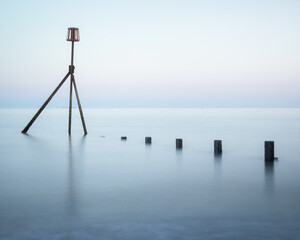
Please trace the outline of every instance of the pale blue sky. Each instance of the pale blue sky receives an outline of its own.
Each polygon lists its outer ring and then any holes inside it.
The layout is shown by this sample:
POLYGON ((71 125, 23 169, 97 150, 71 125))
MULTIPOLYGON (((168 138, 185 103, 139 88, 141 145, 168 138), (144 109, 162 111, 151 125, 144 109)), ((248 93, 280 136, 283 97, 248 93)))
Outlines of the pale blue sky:
MULTIPOLYGON (((70 42, 66 41, 67 28, 71 26, 80 28, 81 41, 75 44, 75 75, 83 107, 300 107, 300 0, 277 0, 228 1, 224 0, 196 1, 185 0, 117 1, 64 1, 60 0, 44 1, 8 1, 0 0, 0 28, 1 32, 0 49, 0 107, 39 107, 46 99, 66 74, 70 60, 70 42)), ((50 107, 68 107, 69 84, 65 84, 51 102, 50 107)))

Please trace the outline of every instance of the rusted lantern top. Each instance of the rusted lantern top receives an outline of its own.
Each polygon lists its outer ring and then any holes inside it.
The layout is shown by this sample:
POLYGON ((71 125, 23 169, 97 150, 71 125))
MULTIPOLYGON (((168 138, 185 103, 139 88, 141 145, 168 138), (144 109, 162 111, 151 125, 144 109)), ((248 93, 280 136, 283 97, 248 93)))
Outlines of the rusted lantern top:
POLYGON ((67 41, 80 41, 79 30, 79 28, 68 28, 67 41))

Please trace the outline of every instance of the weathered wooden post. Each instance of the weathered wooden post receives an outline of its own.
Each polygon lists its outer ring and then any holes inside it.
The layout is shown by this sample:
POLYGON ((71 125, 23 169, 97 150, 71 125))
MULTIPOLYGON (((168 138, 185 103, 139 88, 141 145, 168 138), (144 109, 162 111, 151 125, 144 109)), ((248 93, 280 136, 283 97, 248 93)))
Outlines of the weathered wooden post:
POLYGON ((121 140, 127 140, 127 137, 125 136, 121 136, 121 140))
POLYGON ((214 140, 214 153, 217 154, 222 154, 222 141, 220 140, 214 140))
POLYGON ((151 144, 152 142, 152 141, 151 137, 145 137, 145 144, 151 144))
POLYGON ((176 139, 176 149, 182 149, 182 145, 183 141, 182 139, 176 139))
POLYGON ((275 157, 274 159, 274 141, 265 141, 264 147, 265 149, 265 161, 274 161, 275 157))

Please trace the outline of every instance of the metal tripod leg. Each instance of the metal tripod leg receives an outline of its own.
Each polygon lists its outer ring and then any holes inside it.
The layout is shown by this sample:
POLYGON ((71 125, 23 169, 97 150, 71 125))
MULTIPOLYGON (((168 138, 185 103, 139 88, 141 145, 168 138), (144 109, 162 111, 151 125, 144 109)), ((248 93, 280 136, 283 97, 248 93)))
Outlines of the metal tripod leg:
POLYGON ((87 132, 86 127, 83 114, 82 108, 80 102, 78 93, 76 84, 74 76, 73 76, 72 80, 74 87, 76 96, 79 109, 80 114, 83 127, 84 133, 86 136, 87 132))
POLYGON ((31 120, 27 125, 22 131, 22 133, 26 133, 29 129, 36 119, 44 109, 51 100, 52 98, 63 84, 67 78, 68 78, 71 73, 69 71, 67 74, 60 83, 49 97, 41 107, 31 120))

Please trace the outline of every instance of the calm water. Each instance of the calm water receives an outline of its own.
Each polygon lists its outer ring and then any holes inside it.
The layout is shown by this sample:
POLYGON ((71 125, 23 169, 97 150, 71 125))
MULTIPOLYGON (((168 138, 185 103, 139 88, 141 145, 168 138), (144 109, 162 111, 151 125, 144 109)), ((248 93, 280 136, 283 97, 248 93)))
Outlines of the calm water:
POLYGON ((68 109, 48 109, 43 112, 26 135, 20 133, 37 109, 1 109, 0 116, 0 239, 131 239, 300 239, 300 109, 85 109, 84 113, 89 134, 84 138, 77 108, 73 113, 72 138, 67 135, 68 109), (273 165, 264 165, 264 140, 275 140, 275 154, 278 159, 273 165), (221 157, 213 157, 213 139, 221 139, 223 143, 223 153, 221 157), (175 151, 175 138, 183 138, 183 151, 175 151), (143 139, 147 136, 152 136, 152 146, 146 146, 143 139), (127 141, 121 141, 120 136, 127 136, 127 141))

